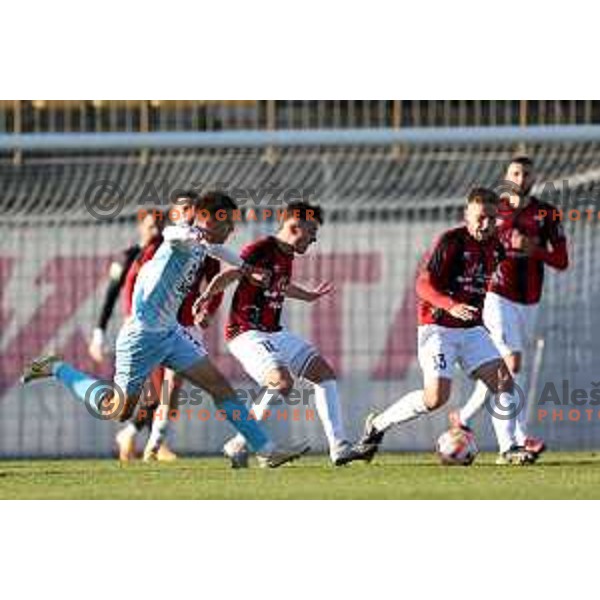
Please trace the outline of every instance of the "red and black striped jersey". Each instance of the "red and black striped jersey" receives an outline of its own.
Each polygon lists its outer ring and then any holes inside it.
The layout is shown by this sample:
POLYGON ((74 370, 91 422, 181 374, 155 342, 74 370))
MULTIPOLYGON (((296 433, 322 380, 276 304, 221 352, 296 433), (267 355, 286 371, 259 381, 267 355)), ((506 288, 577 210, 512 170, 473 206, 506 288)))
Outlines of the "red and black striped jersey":
POLYGON ((504 254, 502 246, 496 237, 489 240, 480 242, 470 235, 466 226, 461 226, 444 232, 436 241, 421 263, 417 285, 418 307, 418 324, 437 324, 447 327, 462 328, 482 325, 482 312, 485 295, 494 271, 504 254), (478 308, 479 312, 472 321, 466 322, 452 316, 448 311, 451 304, 464 303, 478 308), (443 303, 437 300, 443 298, 443 303))
POLYGON ((227 341, 246 331, 255 330, 270 332, 281 330, 280 319, 287 288, 291 280, 294 255, 283 250, 274 236, 268 236, 246 246, 242 250, 240 256, 246 263, 267 271, 269 275, 267 287, 262 287, 247 278, 242 279, 238 284, 233 296, 228 320, 225 331, 227 341))
POLYGON ((499 265, 492 279, 490 290, 513 301, 525 304, 537 303, 541 299, 544 277, 544 261, 540 255, 550 245, 567 259, 566 241, 561 221, 557 216, 558 212, 553 205, 538 200, 532 197, 527 205, 521 209, 512 209, 508 206, 502 207, 498 214, 497 223, 498 236, 506 251, 506 257, 499 265), (520 251, 512 248, 511 236, 514 229, 531 239, 540 250, 539 254, 527 255, 520 251))

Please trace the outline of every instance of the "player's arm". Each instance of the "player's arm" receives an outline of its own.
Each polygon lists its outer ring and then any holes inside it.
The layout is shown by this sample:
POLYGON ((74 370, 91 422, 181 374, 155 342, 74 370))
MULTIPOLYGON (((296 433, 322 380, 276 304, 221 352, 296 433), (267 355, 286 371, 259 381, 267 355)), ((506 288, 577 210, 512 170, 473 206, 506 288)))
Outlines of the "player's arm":
POLYGON ((201 318, 202 313, 207 310, 207 305, 220 295, 232 284, 247 276, 252 283, 265 287, 268 283, 268 275, 264 270, 258 269, 254 266, 258 261, 262 252, 262 241, 244 246, 239 256, 230 249, 221 245, 205 243, 209 256, 233 266, 216 274, 194 304, 193 313, 201 318))
POLYGON ((562 225, 560 222, 551 221, 545 226, 549 228, 548 235, 548 241, 545 247, 536 245, 531 239, 516 230, 513 230, 511 240, 512 247, 522 252, 535 259, 543 262, 549 266, 558 270, 566 270, 569 264, 569 260, 566 237, 564 235, 562 225))
POLYGON ((290 283, 286 290, 286 297, 308 302, 312 302, 332 292, 334 288, 332 283, 328 282, 323 282, 313 289, 310 289, 295 283, 290 283))
MULTIPOLYGON (((221 305, 224 295, 222 292, 214 295, 201 307, 195 313, 195 318, 196 324, 203 328, 207 328, 210 324, 213 317, 221 305)), ((205 289, 220 272, 220 262, 212 257, 207 257, 203 264, 202 270, 203 274, 199 283, 199 294, 205 289)))
POLYGON ((189 250, 194 246, 202 242, 203 238, 203 233, 199 228, 181 223, 183 224, 171 225, 166 226, 163 230, 163 238, 164 242, 170 245, 176 250, 189 250))
POLYGON ((471 321, 479 311, 477 308, 463 303, 458 303, 448 294, 446 286, 449 278, 450 266, 456 258, 457 251, 454 243, 446 236, 442 236, 420 270, 416 284, 416 292, 418 297, 435 307, 444 310, 456 318, 466 321, 471 321))
POLYGON ((203 292, 199 297, 197 302, 204 303, 208 301, 213 297, 224 292, 229 286, 243 278, 245 272, 242 267, 234 267, 222 271, 212 279, 203 292))
POLYGON ((201 324, 204 319, 205 314, 209 312, 211 304, 217 301, 217 299, 223 295, 224 291, 234 283, 246 278, 256 285, 263 285, 266 276, 263 271, 257 269, 249 265, 244 264, 240 267, 233 267, 222 271, 212 279, 204 291, 200 294, 195 302, 192 310, 198 324, 201 324))
POLYGON ((121 259, 113 262, 109 269, 109 282, 105 294, 100 313, 96 326, 93 331, 92 338, 88 350, 92 358, 97 362, 102 362, 104 359, 104 351, 105 333, 111 318, 120 293, 126 278, 128 271, 134 260, 138 250, 136 247, 132 247, 124 253, 121 259))

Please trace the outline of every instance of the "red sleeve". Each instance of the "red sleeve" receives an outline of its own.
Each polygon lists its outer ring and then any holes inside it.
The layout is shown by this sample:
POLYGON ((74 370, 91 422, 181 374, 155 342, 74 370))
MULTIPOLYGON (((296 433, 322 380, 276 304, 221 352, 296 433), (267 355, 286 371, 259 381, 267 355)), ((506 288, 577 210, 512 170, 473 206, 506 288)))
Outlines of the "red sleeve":
POLYGON ((438 239, 430 253, 426 256, 418 277, 417 279, 416 290, 418 297, 435 307, 448 310, 454 305, 453 299, 444 292, 447 288, 449 281, 450 271, 457 252, 457 246, 448 234, 444 234, 438 239))
MULTIPOLYGON (((532 258, 542 261, 551 267, 559 270, 563 270, 567 269, 569 262, 567 244, 563 226, 560 220, 551 219, 547 216, 544 225, 547 232, 547 238, 551 246, 551 249, 540 247, 535 248, 531 254, 532 258)), ((553 210, 548 210, 546 214, 553 214, 553 210)))
POLYGON ((424 270, 418 275, 416 286, 416 292, 419 298, 427 302, 433 306, 447 311, 451 309, 454 304, 454 302, 451 297, 439 292, 434 286, 431 280, 431 275, 428 270, 424 270))

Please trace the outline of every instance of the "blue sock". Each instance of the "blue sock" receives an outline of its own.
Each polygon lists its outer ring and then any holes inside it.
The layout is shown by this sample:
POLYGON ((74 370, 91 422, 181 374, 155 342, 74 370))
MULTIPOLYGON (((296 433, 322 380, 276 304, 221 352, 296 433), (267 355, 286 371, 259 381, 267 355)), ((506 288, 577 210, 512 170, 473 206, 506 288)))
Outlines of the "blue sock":
POLYGON ((54 376, 66 386, 70 390, 77 400, 85 404, 89 404, 92 408, 98 412, 98 403, 106 391, 108 386, 103 381, 79 371, 69 364, 64 362, 58 362, 54 364, 53 372, 54 376))
POLYGON ((245 405, 239 402, 236 398, 235 400, 225 400, 217 404, 218 408, 224 410, 228 419, 241 435, 245 438, 252 450, 259 451, 270 445, 270 441, 268 437, 256 420, 248 419, 249 412, 245 405), (237 410, 237 414, 233 413, 237 410))

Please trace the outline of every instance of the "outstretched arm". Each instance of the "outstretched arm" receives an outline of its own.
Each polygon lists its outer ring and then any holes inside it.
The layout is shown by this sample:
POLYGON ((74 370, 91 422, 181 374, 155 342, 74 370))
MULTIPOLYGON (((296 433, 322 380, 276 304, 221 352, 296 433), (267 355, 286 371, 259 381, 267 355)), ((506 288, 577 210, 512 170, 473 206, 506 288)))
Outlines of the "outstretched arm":
POLYGON ((327 294, 331 293, 333 290, 333 284, 329 282, 320 283, 315 289, 309 289, 294 283, 289 284, 286 291, 286 296, 293 299, 296 299, 308 302, 312 302, 327 294))
POLYGON ((193 314, 199 316, 207 310, 206 304, 225 292, 227 288, 244 277, 248 277, 256 285, 263 285, 267 276, 261 270, 253 268, 249 265, 244 264, 240 267, 235 267, 222 271, 212 278, 204 291, 198 298, 194 304, 193 309, 193 314))
POLYGON ((240 267, 234 267, 229 269, 222 271, 213 278, 196 302, 195 306, 207 302, 209 299, 218 294, 222 294, 227 288, 235 282, 240 280, 244 276, 245 270, 240 267))

